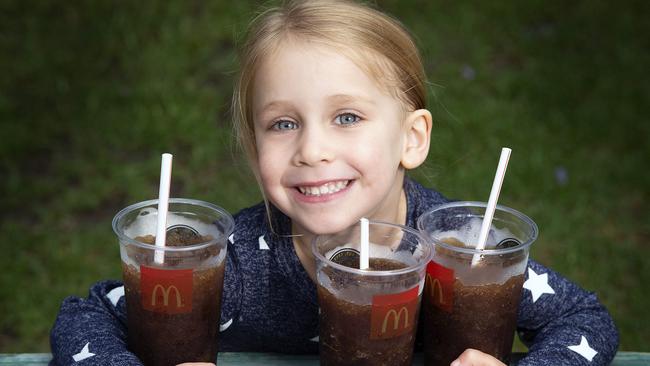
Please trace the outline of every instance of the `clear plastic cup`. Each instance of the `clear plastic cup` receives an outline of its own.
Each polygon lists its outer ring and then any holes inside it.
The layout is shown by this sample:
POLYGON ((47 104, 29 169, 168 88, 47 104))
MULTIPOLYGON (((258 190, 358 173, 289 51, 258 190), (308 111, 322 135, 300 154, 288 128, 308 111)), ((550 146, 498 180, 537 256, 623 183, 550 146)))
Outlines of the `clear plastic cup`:
POLYGON ((370 270, 359 270, 360 224, 339 235, 317 236, 311 246, 317 262, 317 276, 320 311, 320 365, 388 365, 392 366, 411 365, 426 264, 430 261, 431 246, 417 231, 400 225, 374 221, 369 221, 370 252, 370 270))
POLYGON ((427 267, 426 283, 423 301, 423 336, 425 356, 425 365, 448 365, 467 348, 473 348, 489 354, 508 364, 512 348, 518 311, 530 247, 537 237, 539 228, 528 216, 508 207, 497 205, 488 239, 484 250, 476 250, 480 229, 486 206, 484 202, 451 202, 437 207, 425 213, 418 219, 417 226, 421 233, 433 243, 432 261, 427 267), (478 256, 478 262, 472 266, 473 256, 478 256))
POLYGON ((158 200, 145 201, 124 208, 113 218, 113 228, 119 240, 128 319, 128 347, 147 365, 174 365, 184 362, 216 362, 218 345, 221 299, 225 265, 227 238, 233 232, 234 220, 224 209, 210 203, 191 199, 173 198, 169 200, 167 222, 167 242, 165 248, 155 247, 158 200), (155 260, 155 252, 162 252, 164 260, 161 264, 155 260))

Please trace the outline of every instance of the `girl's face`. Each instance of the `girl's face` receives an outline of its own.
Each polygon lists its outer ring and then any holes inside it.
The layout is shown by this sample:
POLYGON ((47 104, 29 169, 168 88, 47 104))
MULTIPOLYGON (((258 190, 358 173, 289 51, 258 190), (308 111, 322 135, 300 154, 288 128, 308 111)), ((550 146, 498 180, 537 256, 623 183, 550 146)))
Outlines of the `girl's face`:
POLYGON ((392 97, 354 63, 335 49, 306 42, 293 41, 285 43, 262 63, 254 79, 253 100, 254 126, 258 155, 257 163, 263 189, 268 200, 292 219, 295 232, 303 234, 319 234, 340 232, 364 217, 394 221, 398 218, 399 206, 402 193, 403 171, 400 167, 405 139, 405 133, 402 127, 405 114, 399 101, 392 97))

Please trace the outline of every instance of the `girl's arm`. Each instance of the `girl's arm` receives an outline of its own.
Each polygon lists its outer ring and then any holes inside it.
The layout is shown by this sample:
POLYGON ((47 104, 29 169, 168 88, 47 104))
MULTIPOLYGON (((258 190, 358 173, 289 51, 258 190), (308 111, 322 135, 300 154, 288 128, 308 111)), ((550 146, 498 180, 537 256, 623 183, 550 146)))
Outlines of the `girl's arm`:
POLYGON ((586 291, 555 272, 531 260, 528 266, 518 317, 518 330, 520 338, 529 348, 527 356, 519 362, 519 366, 546 365, 608 365, 614 357, 618 347, 618 332, 610 315, 594 294, 586 291))
MULTIPOLYGON (((142 365, 139 359, 127 349, 127 327, 124 288, 121 282, 115 281, 103 281, 91 286, 88 298, 69 297, 64 300, 50 334, 50 340, 53 359, 50 365, 55 366, 71 365, 142 365)), ((240 280, 234 263, 233 248, 229 247, 226 262, 221 312, 221 323, 233 318, 239 304, 237 295, 241 290, 240 280)))
POLYGON ((50 340, 53 357, 51 365, 107 365, 111 364, 128 365, 142 365, 138 358, 127 349, 126 342, 126 317, 123 285, 116 281, 103 281, 91 286, 88 298, 69 297, 64 300, 50 335, 50 340))

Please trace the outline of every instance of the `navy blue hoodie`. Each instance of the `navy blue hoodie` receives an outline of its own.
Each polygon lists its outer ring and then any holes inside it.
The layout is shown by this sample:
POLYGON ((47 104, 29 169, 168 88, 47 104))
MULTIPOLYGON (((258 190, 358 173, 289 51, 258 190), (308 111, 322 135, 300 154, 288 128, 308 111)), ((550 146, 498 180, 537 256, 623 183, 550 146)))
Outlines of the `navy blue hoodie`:
MULTIPOLYGON (((291 220, 276 209, 272 210, 273 230, 271 230, 264 204, 259 204, 235 214, 235 230, 229 240, 221 315, 220 351, 242 351, 296 353, 318 353, 318 302, 316 288, 299 260, 290 237, 291 220)), ((614 358, 618 345, 618 333, 610 315, 594 295, 533 260, 529 260, 525 286, 519 309, 517 325, 520 338, 529 348, 529 353, 518 365, 607 365, 614 358)), ((92 286, 88 298, 69 297, 64 300, 51 333, 52 365, 142 365, 137 357, 128 350, 126 342, 126 317, 122 283, 117 281, 103 281, 92 286)), ((442 195, 406 178, 404 185, 407 199, 407 226, 414 227, 418 217, 429 209, 447 201, 442 195)))

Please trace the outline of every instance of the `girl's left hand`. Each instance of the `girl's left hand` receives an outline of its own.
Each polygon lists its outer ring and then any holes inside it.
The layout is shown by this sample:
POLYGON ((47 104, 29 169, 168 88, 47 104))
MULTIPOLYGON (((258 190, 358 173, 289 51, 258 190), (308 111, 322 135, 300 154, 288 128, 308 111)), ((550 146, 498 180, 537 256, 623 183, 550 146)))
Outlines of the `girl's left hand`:
POLYGON ((490 355, 474 349, 466 349, 457 359, 452 362, 450 366, 506 366, 506 365, 494 357, 490 355))

